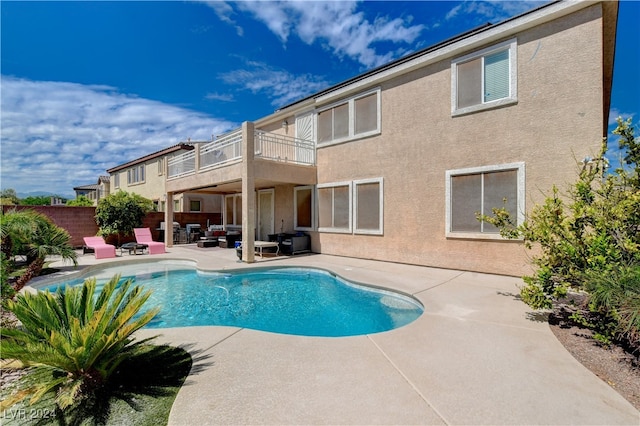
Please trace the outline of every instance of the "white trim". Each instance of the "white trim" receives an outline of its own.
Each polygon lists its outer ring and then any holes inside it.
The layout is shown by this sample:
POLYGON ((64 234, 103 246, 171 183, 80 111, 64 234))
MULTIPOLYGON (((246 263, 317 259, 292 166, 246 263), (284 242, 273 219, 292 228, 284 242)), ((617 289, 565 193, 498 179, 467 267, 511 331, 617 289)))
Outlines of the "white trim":
MULTIPOLYGON (((316 198, 318 201, 318 211, 320 208, 320 198, 318 194, 319 190, 325 188, 331 188, 347 186, 348 188, 348 228, 324 227, 320 227, 318 222, 318 232, 337 233, 352 233, 353 209, 353 205, 352 196, 353 194, 351 181, 344 181, 342 182, 338 182, 319 184, 316 187, 316 198)), ((332 196, 332 224, 334 223, 333 214, 334 214, 333 203, 334 198, 332 196)))
POLYGON ((204 201, 202 197, 193 197, 189 196, 188 198, 189 206, 189 212, 195 212, 193 213, 202 212, 203 210, 203 205, 204 201), (194 202, 196 201, 200 203, 200 209, 198 210, 192 210, 191 205, 192 202, 194 202))
MULTIPOLYGON (((271 234, 275 233, 275 190, 274 188, 262 189, 256 191, 256 232, 258 236, 265 226, 260 222, 261 216, 261 209, 260 194, 270 194, 271 198, 270 208, 271 212, 271 223, 266 226, 271 232, 271 234)), ((266 233, 269 234, 269 232, 266 233)))
POLYGON ((525 201, 526 191, 525 184, 526 180, 525 171, 525 162, 506 163, 508 164, 493 165, 453 170, 446 170, 445 195, 446 204, 445 217, 445 234, 447 238, 485 239, 486 240, 505 240, 500 234, 488 233, 466 232, 451 232, 451 180, 452 176, 479 174, 489 172, 498 171, 517 170, 517 191, 518 195, 517 206, 517 225, 523 224, 525 217, 525 201))
POLYGON ((353 180, 353 195, 354 199, 353 206, 353 226, 354 234, 377 235, 384 235, 384 220, 383 216, 384 212, 384 198, 383 177, 377 178, 353 180), (379 224, 377 230, 359 230, 356 225, 358 205, 357 193, 358 195, 357 186, 361 184, 369 184, 372 183, 379 183, 379 224))
MULTIPOLYGON (((516 104, 518 100, 517 91, 517 39, 514 38, 465 55, 451 60, 451 112, 452 116, 457 116, 471 113, 477 111, 495 108, 507 105, 516 104), (484 103, 482 99, 479 104, 461 108, 457 108, 457 90, 458 86, 457 77, 458 74, 457 69, 458 64, 467 62, 474 59, 509 49, 509 76, 510 88, 508 97, 484 103)), ((484 74, 484 62, 481 69, 484 74)), ((484 78, 481 79, 484 85, 484 78)))
POLYGON ((293 204, 294 230, 297 231, 314 231, 316 228, 316 193, 315 189, 313 185, 309 185, 305 186, 300 186, 294 187, 294 206, 293 204), (297 211, 297 197, 298 192, 304 190, 311 190, 311 227, 300 227, 297 222, 298 218, 297 211))
POLYGON ((242 211, 237 212, 236 205, 236 198, 241 198, 243 193, 235 193, 233 194, 228 194, 224 196, 223 213, 223 225, 227 230, 227 227, 232 227, 236 228, 242 226, 242 211), (227 203, 227 199, 232 199, 233 206, 232 213, 233 216, 232 223, 227 223, 227 208, 226 210, 227 203))
POLYGON ((324 147, 369 137, 380 134, 381 130, 381 88, 377 87, 370 90, 360 93, 348 98, 338 100, 328 105, 324 105, 316 110, 314 116, 314 127, 317 147, 324 147), (318 114, 344 104, 347 104, 348 114, 348 136, 323 142, 318 141, 318 137, 319 133, 318 128, 319 123, 318 114), (376 129, 366 132, 355 134, 355 101, 376 93, 376 109, 377 116, 376 129))

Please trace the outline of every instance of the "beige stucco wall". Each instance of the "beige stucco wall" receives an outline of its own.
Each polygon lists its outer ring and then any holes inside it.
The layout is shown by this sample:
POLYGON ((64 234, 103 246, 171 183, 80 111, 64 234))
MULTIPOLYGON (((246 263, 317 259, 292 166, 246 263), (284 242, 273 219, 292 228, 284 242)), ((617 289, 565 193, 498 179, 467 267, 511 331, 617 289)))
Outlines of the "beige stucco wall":
MULTIPOLYGON (((165 183, 165 174, 159 175, 158 170, 158 159, 153 159, 144 163, 145 167, 145 181, 138 183, 128 184, 127 175, 129 168, 114 172, 110 177, 110 185, 113 193, 119 190, 127 192, 135 193, 152 200, 156 200, 160 199, 164 193, 165 183), (119 174, 119 188, 115 184, 115 175, 119 174)), ((134 166, 138 167, 139 165, 134 166)))
POLYGON ((393 261, 450 268, 517 275, 530 272, 529 259, 521 243, 514 242, 453 239, 445 237, 445 170, 525 161, 526 183, 526 207, 529 211, 555 183, 562 189, 575 179, 576 161, 597 153, 601 142, 603 101, 602 88, 602 43, 600 6, 596 5, 564 18, 518 34, 518 104, 456 117, 451 117, 451 61, 447 59, 383 84, 381 98, 382 132, 379 136, 318 149, 318 184, 376 177, 384 177, 384 236, 374 236, 322 233, 313 236, 313 250, 323 253, 393 261))
MULTIPOLYGON (((118 171, 110 176, 110 185, 113 193, 121 190, 127 192, 134 193, 151 200, 158 201, 160 210, 163 207, 166 194, 166 173, 159 174, 158 158, 144 162, 145 168, 145 180, 139 183, 127 184, 127 173, 129 168, 118 171), (119 187, 115 188, 115 175, 119 173, 119 187)), ((174 195, 174 201, 179 202, 180 208, 177 212, 190 212, 190 200, 192 199, 201 201, 202 212, 222 213, 222 196, 215 194, 185 193, 174 195)))

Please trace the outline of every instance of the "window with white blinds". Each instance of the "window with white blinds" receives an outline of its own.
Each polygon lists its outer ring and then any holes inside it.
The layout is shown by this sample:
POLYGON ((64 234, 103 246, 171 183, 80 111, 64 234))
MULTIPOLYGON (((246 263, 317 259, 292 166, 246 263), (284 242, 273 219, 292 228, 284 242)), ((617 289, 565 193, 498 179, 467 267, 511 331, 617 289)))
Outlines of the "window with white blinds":
POLYGON ((383 177, 374 178, 334 183, 321 184, 317 185, 318 220, 318 232, 332 232, 377 235, 383 235, 384 225, 383 215, 384 209, 383 177))
POLYGON ((380 133, 380 88, 375 90, 360 94, 347 100, 343 100, 317 112, 317 141, 319 145, 337 143, 378 134, 380 133))
POLYGON ((521 224, 524 218, 524 201, 525 191, 524 162, 465 169, 451 170, 446 172, 446 199, 447 236, 467 238, 472 237, 489 238, 500 238, 499 231, 496 227, 486 222, 478 220, 477 214, 492 216, 494 208, 505 208, 509 213, 515 225, 521 224))
POLYGON ((479 110, 505 105, 517 102, 517 62, 516 58, 517 44, 515 40, 508 41, 456 59, 452 60, 452 115, 458 115, 465 114, 479 110))

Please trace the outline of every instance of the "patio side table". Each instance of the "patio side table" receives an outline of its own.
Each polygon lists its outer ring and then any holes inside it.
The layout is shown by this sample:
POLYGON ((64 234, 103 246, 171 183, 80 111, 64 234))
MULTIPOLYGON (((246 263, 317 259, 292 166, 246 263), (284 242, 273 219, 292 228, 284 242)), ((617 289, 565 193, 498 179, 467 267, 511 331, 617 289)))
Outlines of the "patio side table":
POLYGON ((124 244, 120 247, 121 255, 123 254, 124 250, 128 250, 129 254, 130 255, 134 254, 136 255, 140 254, 144 254, 144 250, 149 248, 147 244, 142 244, 134 242, 129 242, 131 243, 126 243, 124 244))

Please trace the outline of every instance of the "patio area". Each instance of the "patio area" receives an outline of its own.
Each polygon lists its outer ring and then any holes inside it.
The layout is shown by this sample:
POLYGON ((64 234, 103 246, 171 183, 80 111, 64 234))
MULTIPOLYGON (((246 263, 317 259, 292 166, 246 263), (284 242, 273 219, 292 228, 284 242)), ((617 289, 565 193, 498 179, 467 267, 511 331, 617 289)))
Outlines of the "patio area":
MULTIPOLYGON (((149 261, 163 259, 188 259, 196 261, 202 270, 221 270, 288 265, 324 268, 351 280, 397 290, 412 295, 423 303, 426 311, 418 320, 402 328, 382 333, 352 337, 326 338, 284 335, 231 327, 197 327, 141 331, 140 338, 160 334, 157 342, 180 346, 192 353, 194 365, 173 406, 169 423, 173 425, 236 424, 619 424, 639 425, 640 413, 614 390, 584 367, 569 354, 551 332, 543 315, 532 311, 517 298, 519 278, 322 255, 270 256, 251 264, 239 263, 234 250, 181 245, 170 248, 164 255, 122 255, 114 259, 96 260, 93 255, 79 255, 79 262, 82 268, 117 261, 149 261)), ((64 265, 64 274, 74 269, 64 265)))

